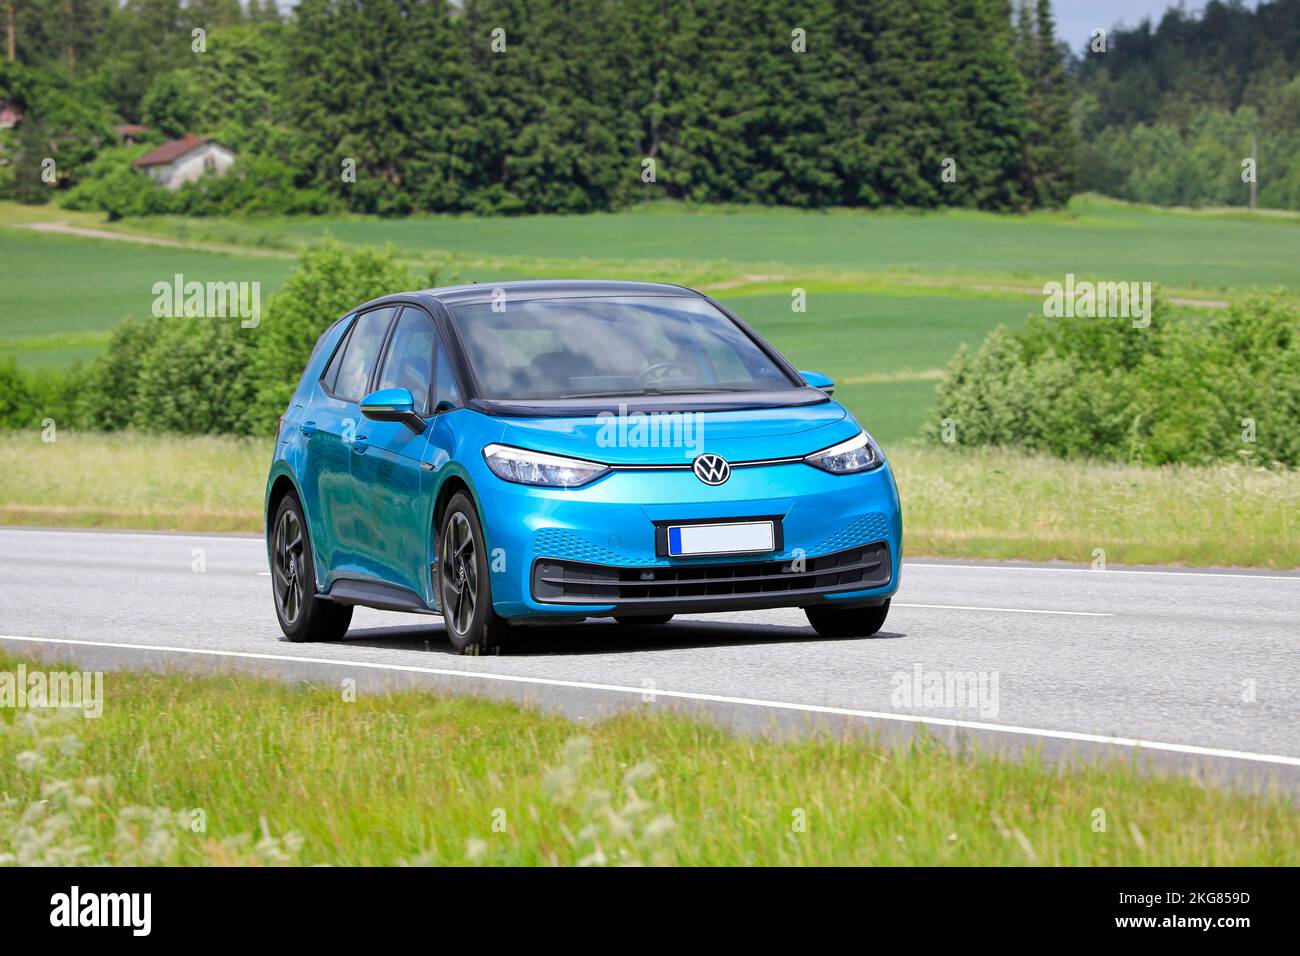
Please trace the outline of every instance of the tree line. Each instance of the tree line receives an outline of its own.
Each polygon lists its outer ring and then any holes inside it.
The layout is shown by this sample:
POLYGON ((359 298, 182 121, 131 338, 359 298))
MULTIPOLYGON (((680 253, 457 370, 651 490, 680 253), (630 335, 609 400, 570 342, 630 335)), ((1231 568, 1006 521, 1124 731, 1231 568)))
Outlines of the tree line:
POLYGON ((3 0, 16 8, 16 57, 0 66, 0 97, 27 115, 0 143, 9 161, 0 188, 33 202, 52 192, 36 161, 52 155, 63 201, 116 214, 350 210, 392 215, 421 211, 503 213, 607 211, 649 198, 816 207, 972 207, 1011 210, 1060 205, 1073 191, 1077 153, 1065 56, 1046 0, 921 0, 304 0, 284 19, 269 0, 126 0, 3 0), (232 175, 165 194, 130 167, 149 144, 120 146, 113 127, 124 122, 146 124, 156 141, 190 132, 211 135, 241 156, 232 175))
POLYGON ((1103 50, 1091 45, 1076 70, 1074 107, 1082 138, 1079 186, 1121 198, 1164 205, 1244 205, 1249 201, 1253 176, 1260 206, 1300 210, 1300 0, 1264 0, 1253 10, 1238 2, 1210 1, 1198 16, 1171 7, 1154 26, 1150 21, 1108 35, 1103 50))

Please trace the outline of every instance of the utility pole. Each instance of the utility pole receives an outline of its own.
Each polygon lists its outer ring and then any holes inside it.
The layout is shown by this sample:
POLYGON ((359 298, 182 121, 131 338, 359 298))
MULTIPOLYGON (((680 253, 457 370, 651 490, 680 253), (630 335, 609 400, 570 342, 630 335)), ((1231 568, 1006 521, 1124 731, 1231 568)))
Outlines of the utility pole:
POLYGON ((1250 208, 1252 211, 1256 209, 1257 197, 1257 183, 1259 171, 1258 166, 1258 150, 1257 137, 1252 135, 1252 167, 1254 174, 1251 178, 1250 187, 1250 208))
POLYGON ((13 0, 7 0, 7 58, 10 63, 14 62, 16 58, 15 29, 15 21, 14 4, 13 0))

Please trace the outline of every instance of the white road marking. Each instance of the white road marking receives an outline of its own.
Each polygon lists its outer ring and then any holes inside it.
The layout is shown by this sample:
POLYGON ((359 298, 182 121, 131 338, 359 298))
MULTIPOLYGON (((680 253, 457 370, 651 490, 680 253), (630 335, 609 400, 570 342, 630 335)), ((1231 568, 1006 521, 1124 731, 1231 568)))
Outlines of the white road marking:
MULTIPOLYGON (((1250 752, 1094 734, 889 712, 882 712, 720 695, 654 689, 655 696, 703 702, 750 706, 769 709, 869 719, 1073 741, 1198 756, 1234 759, 1296 767, 1300 767, 1300 757, 1250 752)), ((644 687, 490 673, 468 670, 438 668, 336 659, 142 644, 0 635, 0 640, 54 645, 96 647, 302 664, 306 663, 384 671, 414 673, 508 683, 538 685, 598 691, 641 696, 647 692, 644 687)))
POLYGON ((1018 571, 1094 574, 1098 576, 1113 575, 1138 575, 1188 576, 1206 578, 1224 578, 1269 581, 1288 581, 1300 583, 1300 575, 1271 575, 1215 571, 1210 569, 1197 571, 1171 571, 1113 568, 1102 571, 1091 568, 981 565, 914 563, 904 559, 903 565, 905 569, 928 569, 1018 571))
POLYGON ((894 603, 893 607, 933 609, 943 609, 1013 613, 1064 615, 1102 617, 1110 617, 1116 615, 1106 612, 1087 612, 1063 610, 1029 609, 1023 609, 996 607, 964 606, 937 605, 931 604, 916 604, 894 603))

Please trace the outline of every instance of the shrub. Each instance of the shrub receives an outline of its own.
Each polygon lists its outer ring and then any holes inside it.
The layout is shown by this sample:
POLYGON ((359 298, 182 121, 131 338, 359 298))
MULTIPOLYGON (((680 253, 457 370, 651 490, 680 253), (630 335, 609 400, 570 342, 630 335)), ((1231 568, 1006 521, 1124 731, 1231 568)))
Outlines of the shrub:
POLYGON ((1034 316, 1020 333, 998 327, 975 353, 963 346, 950 364, 937 392, 936 409, 925 428, 926 436, 966 445, 1016 446, 1066 457, 1093 457, 1127 461, 1202 463, 1243 458, 1268 464, 1300 465, 1300 439, 1294 426, 1300 414, 1300 314, 1294 301, 1278 295, 1256 297, 1208 317, 1175 317, 1157 303, 1149 329, 1135 329, 1129 319, 1050 319, 1034 316))
POLYGON ((253 390, 249 372, 254 330, 242 328, 238 320, 229 318, 179 318, 159 320, 162 329, 141 357, 133 407, 129 417, 130 427, 138 431, 189 434, 239 433, 253 390))
POLYGON ((412 288, 416 283, 407 269, 398 262, 391 250, 351 249, 334 241, 305 252, 298 268, 289 278, 283 290, 271 298, 256 332, 257 345, 251 360, 252 397, 244 429, 252 434, 269 433, 284 411, 316 341, 329 324, 359 304, 376 297, 412 288))
POLYGON ((246 329, 234 318, 150 318, 126 320, 113 330, 107 349, 84 370, 75 369, 43 383, 10 367, 0 366, 0 427, 32 427, 38 395, 57 420, 95 429, 192 434, 268 434, 284 410, 320 333, 349 309, 369 299, 413 287, 415 281, 390 251, 347 249, 333 242, 304 253, 298 269, 291 275, 284 290, 271 298, 258 327, 246 329))
POLYGON ((34 398, 27 376, 18 370, 12 359, 2 359, 0 363, 0 427, 15 429, 36 427, 34 398))
POLYGON ((123 322, 114 328, 105 351, 92 362, 87 372, 83 396, 86 423, 93 429, 112 431, 130 428, 138 404, 139 384, 144 359, 151 343, 161 335, 164 319, 149 318, 145 320, 132 319, 123 322))
POLYGON ((252 154, 240 157, 224 175, 201 177, 174 190, 162 188, 131 164, 151 147, 147 145, 106 149, 90 167, 87 177, 66 195, 62 204, 72 209, 104 211, 114 220, 132 216, 175 214, 198 216, 238 213, 283 214, 323 214, 338 210, 340 203, 320 190, 295 188, 293 170, 272 156, 252 154))

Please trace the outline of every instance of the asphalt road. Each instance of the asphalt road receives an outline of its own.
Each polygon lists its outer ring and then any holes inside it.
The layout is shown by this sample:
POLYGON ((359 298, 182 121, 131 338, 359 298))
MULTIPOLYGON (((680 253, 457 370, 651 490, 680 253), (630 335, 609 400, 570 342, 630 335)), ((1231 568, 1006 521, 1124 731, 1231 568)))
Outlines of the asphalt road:
POLYGON ((0 529, 0 648, 22 655, 73 661, 85 669, 157 668, 246 671, 333 684, 352 677, 361 689, 417 686, 525 700, 584 721, 622 707, 675 707, 701 711, 740 729, 794 733, 816 728, 866 730, 891 740, 922 732, 956 743, 1016 754, 1032 749, 1053 761, 1121 755, 1162 771, 1192 772, 1218 782, 1273 783, 1300 793, 1300 573, 1126 568, 1101 571, 1063 566, 921 560, 908 562, 887 625, 874 639, 830 640, 817 637, 796 609, 692 616, 658 628, 631 628, 604 621, 524 630, 512 655, 474 658, 454 654, 438 618, 358 609, 347 641, 331 644, 285 643, 275 621, 263 543, 258 537, 0 529))

